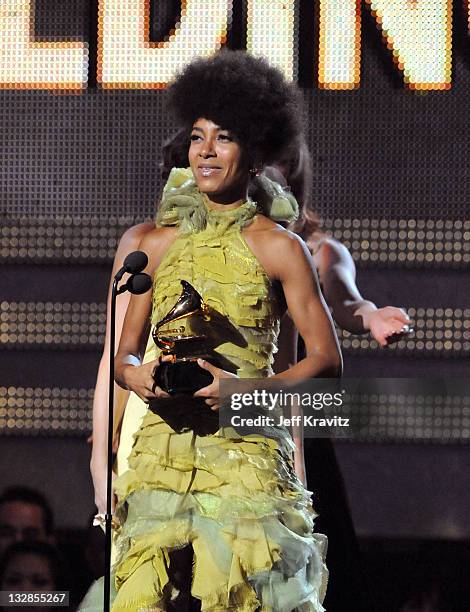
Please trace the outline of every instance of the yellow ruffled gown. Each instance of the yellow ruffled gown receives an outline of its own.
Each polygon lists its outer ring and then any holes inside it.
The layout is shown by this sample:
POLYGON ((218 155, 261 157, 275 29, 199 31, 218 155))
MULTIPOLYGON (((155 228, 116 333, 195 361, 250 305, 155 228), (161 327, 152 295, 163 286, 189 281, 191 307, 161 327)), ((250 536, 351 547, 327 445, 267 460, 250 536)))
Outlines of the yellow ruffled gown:
MULTIPOLYGON (((269 438, 254 434, 242 437, 231 428, 217 429, 209 435, 198 435, 192 430, 179 434, 157 413, 133 394, 125 413, 139 403, 139 413, 146 411, 134 441, 126 470, 114 482, 119 501, 116 513, 122 524, 115 538, 116 561, 113 567, 114 586, 112 612, 164 610, 169 586, 168 551, 191 543, 194 553, 191 594, 202 601, 202 611, 236 611, 322 612, 328 572, 324 564, 327 537, 313 532, 314 511, 310 501, 311 493, 304 488, 293 470, 293 443, 289 437, 269 438)), ((152 323, 159 321, 176 302, 181 292, 180 280, 187 280, 197 289, 213 313, 208 325, 209 343, 223 368, 246 378, 271 376, 280 316, 274 287, 242 236, 241 228, 250 223, 257 211, 256 204, 248 200, 238 208, 225 211, 212 210, 198 190, 189 170, 175 169, 170 176, 157 218, 157 225, 179 225, 179 235, 164 257, 154 278, 152 323)), ((100 600, 96 589, 89 593, 79 610, 98 610, 100 600)), ((273 204, 270 217, 279 219, 284 203, 273 204)), ((159 351, 149 343, 145 361, 156 358, 159 351)))

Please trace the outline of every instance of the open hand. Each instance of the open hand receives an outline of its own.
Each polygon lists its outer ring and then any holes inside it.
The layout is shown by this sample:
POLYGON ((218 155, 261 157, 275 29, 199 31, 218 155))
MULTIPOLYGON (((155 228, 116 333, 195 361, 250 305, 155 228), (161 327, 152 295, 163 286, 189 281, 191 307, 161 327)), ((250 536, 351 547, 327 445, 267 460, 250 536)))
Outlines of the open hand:
POLYGON ((214 410, 219 410, 220 406, 220 388, 219 381, 223 378, 238 378, 236 375, 226 371, 213 365, 207 361, 202 359, 197 360, 199 366, 212 374, 213 380, 211 384, 198 390, 198 391, 194 393, 193 397, 199 397, 206 398, 204 402, 214 410))
POLYGON ((370 314, 369 323, 369 328, 372 335, 377 342, 383 347, 399 340, 405 335, 409 334, 412 330, 410 327, 411 321, 405 311, 396 307, 388 306, 378 309, 370 314))

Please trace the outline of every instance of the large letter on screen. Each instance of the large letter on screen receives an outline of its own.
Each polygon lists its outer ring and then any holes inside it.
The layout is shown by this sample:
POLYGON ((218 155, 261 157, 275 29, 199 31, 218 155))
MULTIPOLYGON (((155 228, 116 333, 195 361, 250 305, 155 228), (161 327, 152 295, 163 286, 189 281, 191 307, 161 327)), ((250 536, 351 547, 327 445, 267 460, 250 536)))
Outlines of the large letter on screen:
POLYGON ((87 83, 88 57, 88 48, 86 43, 78 41, 50 42, 34 42, 34 0, 1 0, 0 5, 0 88, 21 88, 83 90, 87 83))
POLYGON ((321 0, 319 15, 320 22, 319 33, 319 49, 318 84, 321 89, 352 89, 359 86, 360 76, 361 35, 360 22, 360 0, 321 0))
POLYGON ((405 84, 412 89, 449 89, 451 81, 451 54, 452 32, 451 26, 452 0, 368 0, 372 13, 380 26, 388 48, 392 51, 396 64, 403 72, 405 84))
POLYGON ((279 68, 288 80, 294 80, 296 69, 293 58, 296 58, 294 34, 295 24, 295 0, 280 1, 276 0, 247 0, 247 51, 255 55, 262 55, 273 65, 279 68))
MULTIPOLYGON (((181 19, 166 41, 158 42, 149 42, 149 25, 150 5, 149 0, 99 0, 98 82, 105 88, 156 88, 165 87, 184 66, 196 56, 209 55, 219 49, 226 39, 228 16, 231 5, 227 0, 186 0, 181 3, 181 19)), ((158 1, 154 8, 158 12, 158 1)))

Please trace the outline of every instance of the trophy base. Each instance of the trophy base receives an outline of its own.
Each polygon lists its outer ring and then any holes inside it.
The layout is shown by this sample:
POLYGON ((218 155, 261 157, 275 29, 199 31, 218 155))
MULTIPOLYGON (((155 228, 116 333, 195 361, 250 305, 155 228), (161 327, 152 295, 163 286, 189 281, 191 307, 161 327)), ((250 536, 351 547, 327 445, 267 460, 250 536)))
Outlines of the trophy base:
POLYGON ((210 373, 199 366, 196 360, 178 360, 175 362, 167 362, 163 361, 158 367, 155 374, 155 381, 159 387, 170 395, 183 394, 191 395, 200 389, 207 386, 212 383, 213 377, 210 373))

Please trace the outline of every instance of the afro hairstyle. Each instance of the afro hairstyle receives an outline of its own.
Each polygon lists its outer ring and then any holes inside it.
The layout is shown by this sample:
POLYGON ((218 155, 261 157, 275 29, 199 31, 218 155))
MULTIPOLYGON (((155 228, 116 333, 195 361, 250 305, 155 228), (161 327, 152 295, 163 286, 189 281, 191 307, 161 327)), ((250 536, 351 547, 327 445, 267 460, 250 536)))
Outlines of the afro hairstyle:
POLYGON ((253 56, 243 51, 224 50, 208 58, 198 58, 186 66, 168 89, 168 102, 181 126, 189 130, 197 119, 204 118, 212 121, 221 127, 233 133, 249 157, 250 162, 254 165, 264 164, 274 160, 291 145, 295 143, 301 130, 301 106, 298 91, 293 85, 287 82, 279 70, 269 65, 267 61, 253 56))

